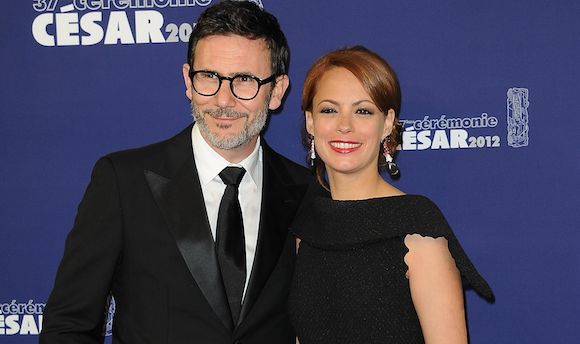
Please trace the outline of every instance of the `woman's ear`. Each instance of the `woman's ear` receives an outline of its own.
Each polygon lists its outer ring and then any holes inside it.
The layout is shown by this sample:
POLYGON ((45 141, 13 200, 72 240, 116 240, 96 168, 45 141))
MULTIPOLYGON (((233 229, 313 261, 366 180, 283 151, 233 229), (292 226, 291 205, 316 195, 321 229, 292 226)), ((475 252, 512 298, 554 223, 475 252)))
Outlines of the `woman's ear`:
POLYGON ((312 136, 314 136, 314 129, 313 116, 311 111, 305 111, 305 115, 306 131, 312 136))
POLYGON ((393 129, 395 118, 395 112, 392 108, 390 109, 389 109, 385 115, 384 130, 383 135, 383 139, 390 135, 393 129))

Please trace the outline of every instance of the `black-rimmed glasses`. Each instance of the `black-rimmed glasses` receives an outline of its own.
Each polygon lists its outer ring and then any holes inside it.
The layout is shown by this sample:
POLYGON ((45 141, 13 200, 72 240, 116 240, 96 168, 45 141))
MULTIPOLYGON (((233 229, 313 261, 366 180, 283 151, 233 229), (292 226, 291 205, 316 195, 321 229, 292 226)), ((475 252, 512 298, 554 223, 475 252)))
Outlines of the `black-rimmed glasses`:
POLYGON ((219 90, 224 79, 230 81, 230 90, 235 97, 242 100, 250 100, 256 97, 262 85, 272 82, 275 79, 276 75, 274 74, 267 78, 261 79, 255 76, 246 74, 238 74, 231 77, 222 76, 215 72, 202 70, 194 71, 191 68, 189 74, 192 81, 193 89, 199 94, 203 96, 214 96, 219 90))

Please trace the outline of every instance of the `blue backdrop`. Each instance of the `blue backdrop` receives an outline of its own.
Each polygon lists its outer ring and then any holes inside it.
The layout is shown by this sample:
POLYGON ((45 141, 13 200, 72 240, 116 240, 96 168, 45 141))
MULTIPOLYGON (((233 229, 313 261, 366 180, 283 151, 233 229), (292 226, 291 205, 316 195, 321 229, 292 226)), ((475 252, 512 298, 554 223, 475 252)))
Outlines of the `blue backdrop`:
MULTIPOLYGON (((473 261, 495 290, 497 301, 491 306, 471 292, 466 293, 471 343, 575 343, 580 302, 579 197, 580 153, 579 117, 580 5, 576 0, 544 1, 360 1, 262 0, 263 6, 278 17, 292 48, 291 75, 292 87, 281 112, 273 115, 265 136, 271 146, 299 163, 306 162, 298 131, 303 123, 298 103, 306 69, 323 53, 347 45, 362 44, 378 52, 392 63, 402 83, 405 141, 398 159, 403 176, 394 184, 408 193, 422 193, 439 204, 473 261)), ((0 343, 36 343, 43 305, 48 297, 67 234, 96 159, 107 152, 143 145, 174 135, 191 121, 180 68, 186 57, 186 39, 196 18, 212 0, 104 0, 24 0, 3 2, 0 25, 1 58, 0 175, 0 343)))

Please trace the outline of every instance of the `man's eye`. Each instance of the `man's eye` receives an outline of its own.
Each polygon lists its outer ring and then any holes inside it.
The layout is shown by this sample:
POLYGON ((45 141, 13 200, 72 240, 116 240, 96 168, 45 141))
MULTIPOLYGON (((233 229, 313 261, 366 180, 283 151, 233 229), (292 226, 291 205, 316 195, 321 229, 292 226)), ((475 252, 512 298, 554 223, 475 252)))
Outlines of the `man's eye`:
POLYGON ((239 75, 235 77, 236 82, 241 83, 252 83, 254 82, 254 78, 252 76, 248 75, 239 75))
POLYGON ((210 72, 199 72, 201 73, 197 73, 196 76, 201 79, 216 79, 217 77, 218 76, 214 73, 210 72))

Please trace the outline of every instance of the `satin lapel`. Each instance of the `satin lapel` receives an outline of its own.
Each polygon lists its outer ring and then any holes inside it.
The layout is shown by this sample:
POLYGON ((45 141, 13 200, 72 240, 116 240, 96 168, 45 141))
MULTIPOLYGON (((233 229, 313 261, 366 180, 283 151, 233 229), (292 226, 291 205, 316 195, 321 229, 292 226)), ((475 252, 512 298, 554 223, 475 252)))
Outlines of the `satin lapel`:
POLYGON ((286 181, 281 178, 273 166, 274 162, 269 157, 268 150, 265 148, 264 157, 264 177, 261 212, 257 247, 252 270, 248 286, 242 307, 238 324, 242 322, 249 312, 255 303, 278 261, 282 252, 288 233, 289 212, 296 208, 298 200, 292 188, 297 186, 289 186, 285 185, 286 181))
POLYGON ((220 320, 228 330, 233 331, 233 325, 214 247, 214 243, 207 218, 202 192, 193 156, 190 156, 172 179, 165 178, 151 171, 145 171, 145 175, 157 203, 163 214, 176 241, 178 247, 189 270, 203 294, 220 320))

